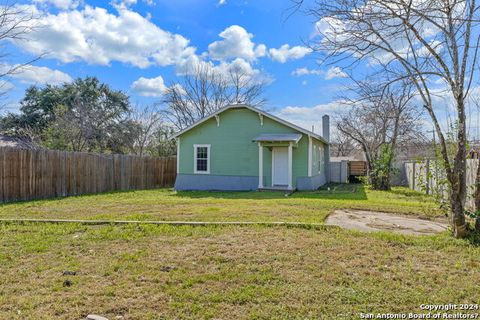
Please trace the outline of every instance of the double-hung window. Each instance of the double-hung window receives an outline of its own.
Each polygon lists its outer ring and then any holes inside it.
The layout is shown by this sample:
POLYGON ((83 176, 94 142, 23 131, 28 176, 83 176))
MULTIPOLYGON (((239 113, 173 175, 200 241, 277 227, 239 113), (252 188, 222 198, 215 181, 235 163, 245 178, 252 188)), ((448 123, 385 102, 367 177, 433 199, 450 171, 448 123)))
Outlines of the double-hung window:
POLYGON ((324 151, 323 146, 314 146, 314 169, 315 167, 318 172, 318 173, 322 173, 323 170, 325 165, 324 160, 325 162, 324 151))
POLYGON ((325 164, 324 163, 324 151, 323 146, 319 146, 318 148, 319 158, 318 156, 319 161, 318 166, 318 172, 321 173, 322 173, 325 164))
POLYGON ((209 174, 210 172, 210 145, 194 145, 194 172, 196 173, 209 174))

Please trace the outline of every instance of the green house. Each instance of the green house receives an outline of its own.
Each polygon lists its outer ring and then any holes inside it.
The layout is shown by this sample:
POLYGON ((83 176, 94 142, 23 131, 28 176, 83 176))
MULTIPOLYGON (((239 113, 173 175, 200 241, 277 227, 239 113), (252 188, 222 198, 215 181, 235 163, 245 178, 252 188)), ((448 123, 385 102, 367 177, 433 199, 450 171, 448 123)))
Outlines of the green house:
POLYGON ((260 189, 297 190, 314 190, 327 182, 329 157, 329 117, 325 115, 322 120, 323 136, 299 127, 266 112, 244 104, 238 104, 227 106, 204 118, 174 135, 177 141, 177 176, 175 186, 175 190, 255 190, 260 189))

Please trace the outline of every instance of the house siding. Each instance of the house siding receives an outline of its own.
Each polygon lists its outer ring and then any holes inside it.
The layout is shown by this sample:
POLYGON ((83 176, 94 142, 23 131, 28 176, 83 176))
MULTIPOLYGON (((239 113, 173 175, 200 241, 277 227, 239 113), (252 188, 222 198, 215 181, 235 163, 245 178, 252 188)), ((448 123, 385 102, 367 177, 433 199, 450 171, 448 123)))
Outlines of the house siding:
MULTIPOLYGON (((257 113, 246 108, 231 108, 219 114, 219 127, 215 118, 209 119, 181 135, 179 148, 180 158, 178 170, 179 177, 175 187, 179 190, 237 190, 236 184, 240 185, 243 190, 251 190, 254 180, 256 185, 252 188, 258 187, 258 144, 251 140, 262 133, 299 133, 294 129, 263 116, 263 127, 257 113), (210 174, 194 174, 194 144, 210 144, 210 174)), ((294 187, 296 186, 298 178, 308 177, 308 137, 302 133, 302 137, 297 146, 293 148, 293 158, 292 175, 294 187)), ((263 169, 265 186, 271 186, 272 176, 272 155, 271 148, 263 147, 263 154, 264 164, 263 169)), ((319 144, 324 145, 320 141, 314 140, 319 144)))

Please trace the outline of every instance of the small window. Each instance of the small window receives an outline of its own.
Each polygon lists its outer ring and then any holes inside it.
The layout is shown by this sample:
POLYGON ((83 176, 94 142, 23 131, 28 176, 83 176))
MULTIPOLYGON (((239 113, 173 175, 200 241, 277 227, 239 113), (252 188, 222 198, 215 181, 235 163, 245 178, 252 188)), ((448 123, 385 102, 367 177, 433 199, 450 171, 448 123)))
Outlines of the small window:
POLYGON ((321 173, 322 173, 324 165, 324 155, 323 148, 322 146, 318 146, 318 172, 321 173))
POLYGON ((324 156, 325 158, 323 147, 319 146, 318 145, 318 150, 316 147, 314 148, 315 152, 315 160, 317 163, 317 167, 318 173, 322 173, 323 170, 325 165, 325 161, 324 156))
POLYGON ((194 145, 194 172, 197 173, 203 173, 208 174, 210 171, 210 165, 209 161, 210 155, 210 145, 194 145))

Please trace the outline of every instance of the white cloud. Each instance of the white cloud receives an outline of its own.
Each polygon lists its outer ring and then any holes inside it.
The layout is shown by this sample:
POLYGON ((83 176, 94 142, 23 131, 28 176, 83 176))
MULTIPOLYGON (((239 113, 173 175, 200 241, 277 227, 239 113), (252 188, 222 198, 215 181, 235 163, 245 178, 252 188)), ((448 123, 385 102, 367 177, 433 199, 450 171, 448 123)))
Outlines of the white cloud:
MULTIPOLYGON (((364 10, 367 12, 374 11, 377 13, 385 12, 384 18, 372 21, 372 27, 379 31, 379 34, 370 33, 368 39, 371 44, 377 44, 380 46, 370 45, 368 48, 368 54, 364 56, 365 50, 349 46, 350 50, 347 52, 355 58, 366 58, 368 67, 373 67, 380 64, 387 64, 397 59, 394 55, 382 49, 382 47, 391 47, 401 57, 411 61, 415 59, 421 59, 431 55, 423 43, 413 37, 408 38, 401 32, 393 32, 396 26, 403 24, 399 17, 393 17, 388 11, 387 6, 383 7, 376 6, 371 2, 367 1, 359 11, 364 10), (386 30, 385 34, 382 30, 386 30)), ((358 42, 358 36, 355 36, 359 29, 358 24, 353 21, 346 21, 336 17, 324 17, 315 23, 311 38, 315 38, 315 42, 320 46, 324 45, 324 49, 329 50, 332 54, 334 50, 330 43, 342 44, 358 42)), ((438 5, 433 3, 428 4, 424 1, 413 1, 411 4, 414 9, 411 16, 412 20, 418 20, 419 30, 421 35, 425 40, 440 56, 445 47, 437 40, 440 30, 438 26, 444 26, 447 20, 442 17, 432 18, 432 21, 425 21, 425 19, 415 14, 415 12, 422 12, 426 10, 435 11, 443 11, 438 5)), ((454 7, 453 17, 457 14, 461 15, 464 9, 464 3, 454 7)), ((398 10, 404 12, 404 5, 398 5, 398 10)))
POLYGON ((333 67, 333 66, 329 68, 325 74, 325 80, 330 80, 336 78, 343 78, 347 77, 347 74, 345 72, 344 73, 340 67, 333 67))
POLYGON ((315 69, 309 69, 305 67, 295 69, 292 73, 292 75, 296 76, 313 75, 323 75, 325 80, 330 80, 336 78, 343 78, 347 77, 347 75, 341 68, 336 66, 332 66, 326 71, 315 69))
POLYGON ((14 88, 14 86, 11 82, 4 80, 0 80, 0 94, 3 94, 14 88))
MULTIPOLYGON (((199 59, 198 56, 193 56, 176 70, 178 75, 193 75, 200 68, 207 68, 212 72, 218 75, 223 76, 226 81, 230 80, 231 72, 235 70, 239 72, 244 76, 255 82, 263 82, 268 83, 274 80, 259 70, 252 67, 250 63, 240 58, 238 58, 230 62, 222 61, 219 65, 214 65, 212 62, 199 59)), ((131 89, 141 96, 152 97, 159 97, 163 95, 168 88, 165 84, 162 77, 160 76, 154 78, 147 78, 141 77, 131 84, 131 89)), ((184 92, 186 91, 182 88, 179 88, 184 92)))
POLYGON ((0 66, 0 72, 4 73, 10 70, 15 69, 13 73, 8 75, 9 79, 10 78, 16 79, 23 83, 28 84, 50 84, 54 85, 61 84, 67 82, 71 82, 73 79, 67 74, 63 72, 58 70, 54 70, 46 67, 42 67, 30 65, 23 66, 17 65, 10 65, 4 64, 0 66))
POLYGON ((309 69, 305 67, 301 67, 303 68, 298 68, 293 71, 292 74, 292 75, 296 76, 311 75, 323 75, 325 71, 313 69, 309 69))
POLYGON ((248 62, 243 59, 239 58, 236 59, 230 63, 225 62, 221 62, 219 65, 214 67, 215 70, 221 74, 225 75, 226 76, 233 70, 237 70, 241 73, 250 76, 254 76, 261 72, 260 71, 256 69, 253 68, 248 62))
POLYGON ((237 71, 247 77, 254 82, 259 83, 271 84, 274 80, 273 77, 265 73, 260 70, 253 68, 251 64, 243 59, 238 58, 231 62, 224 62, 214 67, 215 71, 229 79, 230 73, 233 71, 237 71))
POLYGON ((142 96, 149 97, 159 97, 163 95, 168 88, 166 86, 162 77, 159 76, 155 78, 148 78, 140 77, 139 79, 132 83, 131 88, 133 90, 137 93, 142 96))
POLYGON ((262 82, 268 84, 274 80, 271 76, 258 69, 252 67, 251 63, 241 58, 237 58, 232 61, 222 61, 218 64, 215 64, 211 61, 206 61, 195 55, 194 55, 177 65, 176 71, 177 75, 195 74, 196 71, 207 68, 216 73, 224 77, 228 80, 232 70, 236 70, 245 76, 255 81, 262 82))
POLYGON ((291 47, 287 44, 283 44, 279 49, 272 48, 268 50, 273 60, 282 63, 284 63, 289 60, 293 60, 302 58, 312 52, 311 48, 301 46, 297 46, 291 47))
POLYGON ((264 44, 255 45, 251 40, 254 36, 247 32, 243 27, 236 25, 232 25, 224 30, 218 35, 224 40, 215 41, 208 46, 208 54, 212 59, 219 60, 225 60, 229 59, 242 58, 248 61, 252 61, 257 58, 265 56, 267 50, 264 44))
POLYGON ((132 6, 136 4, 137 4, 137 0, 113 0, 112 3, 113 6, 120 8, 127 8, 132 6))
MULTIPOLYGON (((121 9, 123 9, 128 8, 137 4, 138 2, 138 0, 112 0, 111 4, 115 7, 121 9)), ((153 0, 143 0, 142 2, 145 4, 149 6, 155 6, 155 1, 153 0)), ((147 15, 152 15, 148 13, 147 13, 147 15)))
POLYGON ((222 5, 226 4, 226 0, 219 0, 218 5, 222 5))
POLYGON ((181 76, 183 75, 192 74, 197 70, 200 68, 211 67, 215 66, 214 65, 211 61, 206 61, 197 55, 192 55, 180 61, 176 64, 176 69, 175 67, 176 74, 181 76))
POLYGON ((34 0, 33 2, 35 3, 52 5, 59 9, 63 10, 74 9, 78 7, 82 2, 81 0, 34 0))
POLYGON ((317 106, 309 107, 289 106, 281 109, 273 113, 276 115, 305 129, 311 130, 314 125, 315 133, 321 134, 322 116, 326 114, 333 115, 345 108, 345 104, 341 100, 337 100, 329 103, 316 105, 317 106))
MULTIPOLYGON (((345 25, 340 19, 333 17, 324 17, 315 23, 313 31, 311 37, 321 36, 332 37, 338 37, 345 29, 345 25)), ((345 39, 342 36, 341 39, 345 39)))
POLYGON ((189 46, 189 40, 180 35, 171 33, 163 30, 138 13, 125 8, 118 8, 118 14, 113 14, 102 8, 87 6, 81 10, 62 11, 57 14, 43 13, 38 20, 42 26, 29 35, 29 39, 22 41, 16 41, 17 45, 29 52, 37 55, 44 54, 48 57, 55 58, 66 63, 77 61, 84 61, 90 64, 107 65, 114 60, 143 68, 153 65, 165 66, 175 64, 196 52, 194 47, 189 46))
MULTIPOLYGON (((2 107, 0 110, 0 115, 4 115, 10 112, 16 113, 20 112, 20 103, 17 101, 13 102, 11 101, 7 101, 2 107)), ((0 92, 3 92, 2 82, 1 80, 0 83, 0 92)))
POLYGON ((332 114, 337 112, 347 105, 340 100, 335 101, 324 104, 319 104, 312 107, 288 106, 281 109, 275 114, 277 114, 294 121, 297 120, 301 120, 320 119, 320 122, 322 116, 327 113, 332 114))
POLYGON ((187 94, 187 93, 183 86, 177 83, 178 84, 174 84, 169 88, 176 89, 179 94, 183 95, 187 94))

